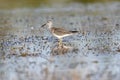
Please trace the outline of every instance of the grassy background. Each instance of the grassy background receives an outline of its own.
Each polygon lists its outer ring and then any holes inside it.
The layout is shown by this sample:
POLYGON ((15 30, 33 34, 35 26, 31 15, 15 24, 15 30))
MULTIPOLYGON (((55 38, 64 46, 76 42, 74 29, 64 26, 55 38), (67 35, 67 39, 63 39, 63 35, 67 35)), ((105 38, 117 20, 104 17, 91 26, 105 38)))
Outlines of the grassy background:
POLYGON ((42 6, 50 5, 56 3, 61 3, 59 2, 63 3, 67 3, 66 4, 69 2, 73 2, 84 3, 88 3, 101 2, 105 2, 116 1, 120 1, 120 0, 0 0, 0 9, 8 9, 21 8, 27 7, 32 8, 42 6))
POLYGON ((120 1, 120 0, 70 0, 72 1, 84 3, 89 3, 102 2, 107 2, 116 1, 120 1))

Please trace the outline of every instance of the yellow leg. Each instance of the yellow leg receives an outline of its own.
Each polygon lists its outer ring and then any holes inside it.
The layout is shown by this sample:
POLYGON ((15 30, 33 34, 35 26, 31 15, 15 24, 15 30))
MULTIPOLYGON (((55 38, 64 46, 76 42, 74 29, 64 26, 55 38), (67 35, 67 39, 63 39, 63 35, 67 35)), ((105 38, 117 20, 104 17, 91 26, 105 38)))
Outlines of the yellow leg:
POLYGON ((59 47, 63 46, 62 45, 62 39, 59 39, 59 47))

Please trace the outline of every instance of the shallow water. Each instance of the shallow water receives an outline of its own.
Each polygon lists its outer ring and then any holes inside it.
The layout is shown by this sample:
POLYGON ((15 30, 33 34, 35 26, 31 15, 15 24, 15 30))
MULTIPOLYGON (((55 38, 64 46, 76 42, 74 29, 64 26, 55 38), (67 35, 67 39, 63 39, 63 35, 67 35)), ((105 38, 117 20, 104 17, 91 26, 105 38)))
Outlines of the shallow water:
POLYGON ((30 9, 24 9, 8 10, 0 11, 1 16, 0 17, 0 80, 41 80, 85 80, 119 80, 120 78, 119 73, 120 75, 120 64, 119 60, 120 46, 120 32, 119 34, 120 28, 120 11, 119 7, 120 3, 109 3, 105 4, 97 4, 85 6, 81 4, 73 4, 66 6, 58 7, 44 8, 30 9), (41 25, 45 23, 48 19, 53 19, 53 25, 56 27, 60 27, 64 28, 68 30, 77 30, 81 32, 72 36, 66 37, 63 39, 63 43, 70 47, 77 49, 63 54, 56 54, 52 55, 51 51, 57 43, 57 39, 45 28, 40 28, 41 25), (32 27, 35 29, 31 30, 31 28, 32 27), (72 5, 75 7, 70 6, 72 5))

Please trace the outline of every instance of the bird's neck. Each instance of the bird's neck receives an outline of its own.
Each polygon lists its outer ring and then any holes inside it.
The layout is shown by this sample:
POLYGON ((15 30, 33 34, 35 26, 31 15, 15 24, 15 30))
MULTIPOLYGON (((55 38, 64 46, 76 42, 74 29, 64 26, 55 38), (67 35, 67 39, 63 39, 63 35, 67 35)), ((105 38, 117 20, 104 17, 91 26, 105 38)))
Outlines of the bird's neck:
POLYGON ((53 34, 53 27, 49 28, 48 28, 51 34, 53 34))
POLYGON ((48 28, 51 29, 52 27, 52 25, 49 25, 48 28))

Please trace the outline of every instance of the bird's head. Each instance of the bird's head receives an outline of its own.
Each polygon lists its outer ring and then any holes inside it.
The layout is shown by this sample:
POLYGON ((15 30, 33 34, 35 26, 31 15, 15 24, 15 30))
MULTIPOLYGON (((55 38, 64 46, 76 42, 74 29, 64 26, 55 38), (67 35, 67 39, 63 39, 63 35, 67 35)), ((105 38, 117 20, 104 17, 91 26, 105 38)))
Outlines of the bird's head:
POLYGON ((48 22, 44 24, 40 27, 48 26, 46 27, 50 28, 52 27, 52 21, 50 20, 48 21, 46 21, 48 22))

